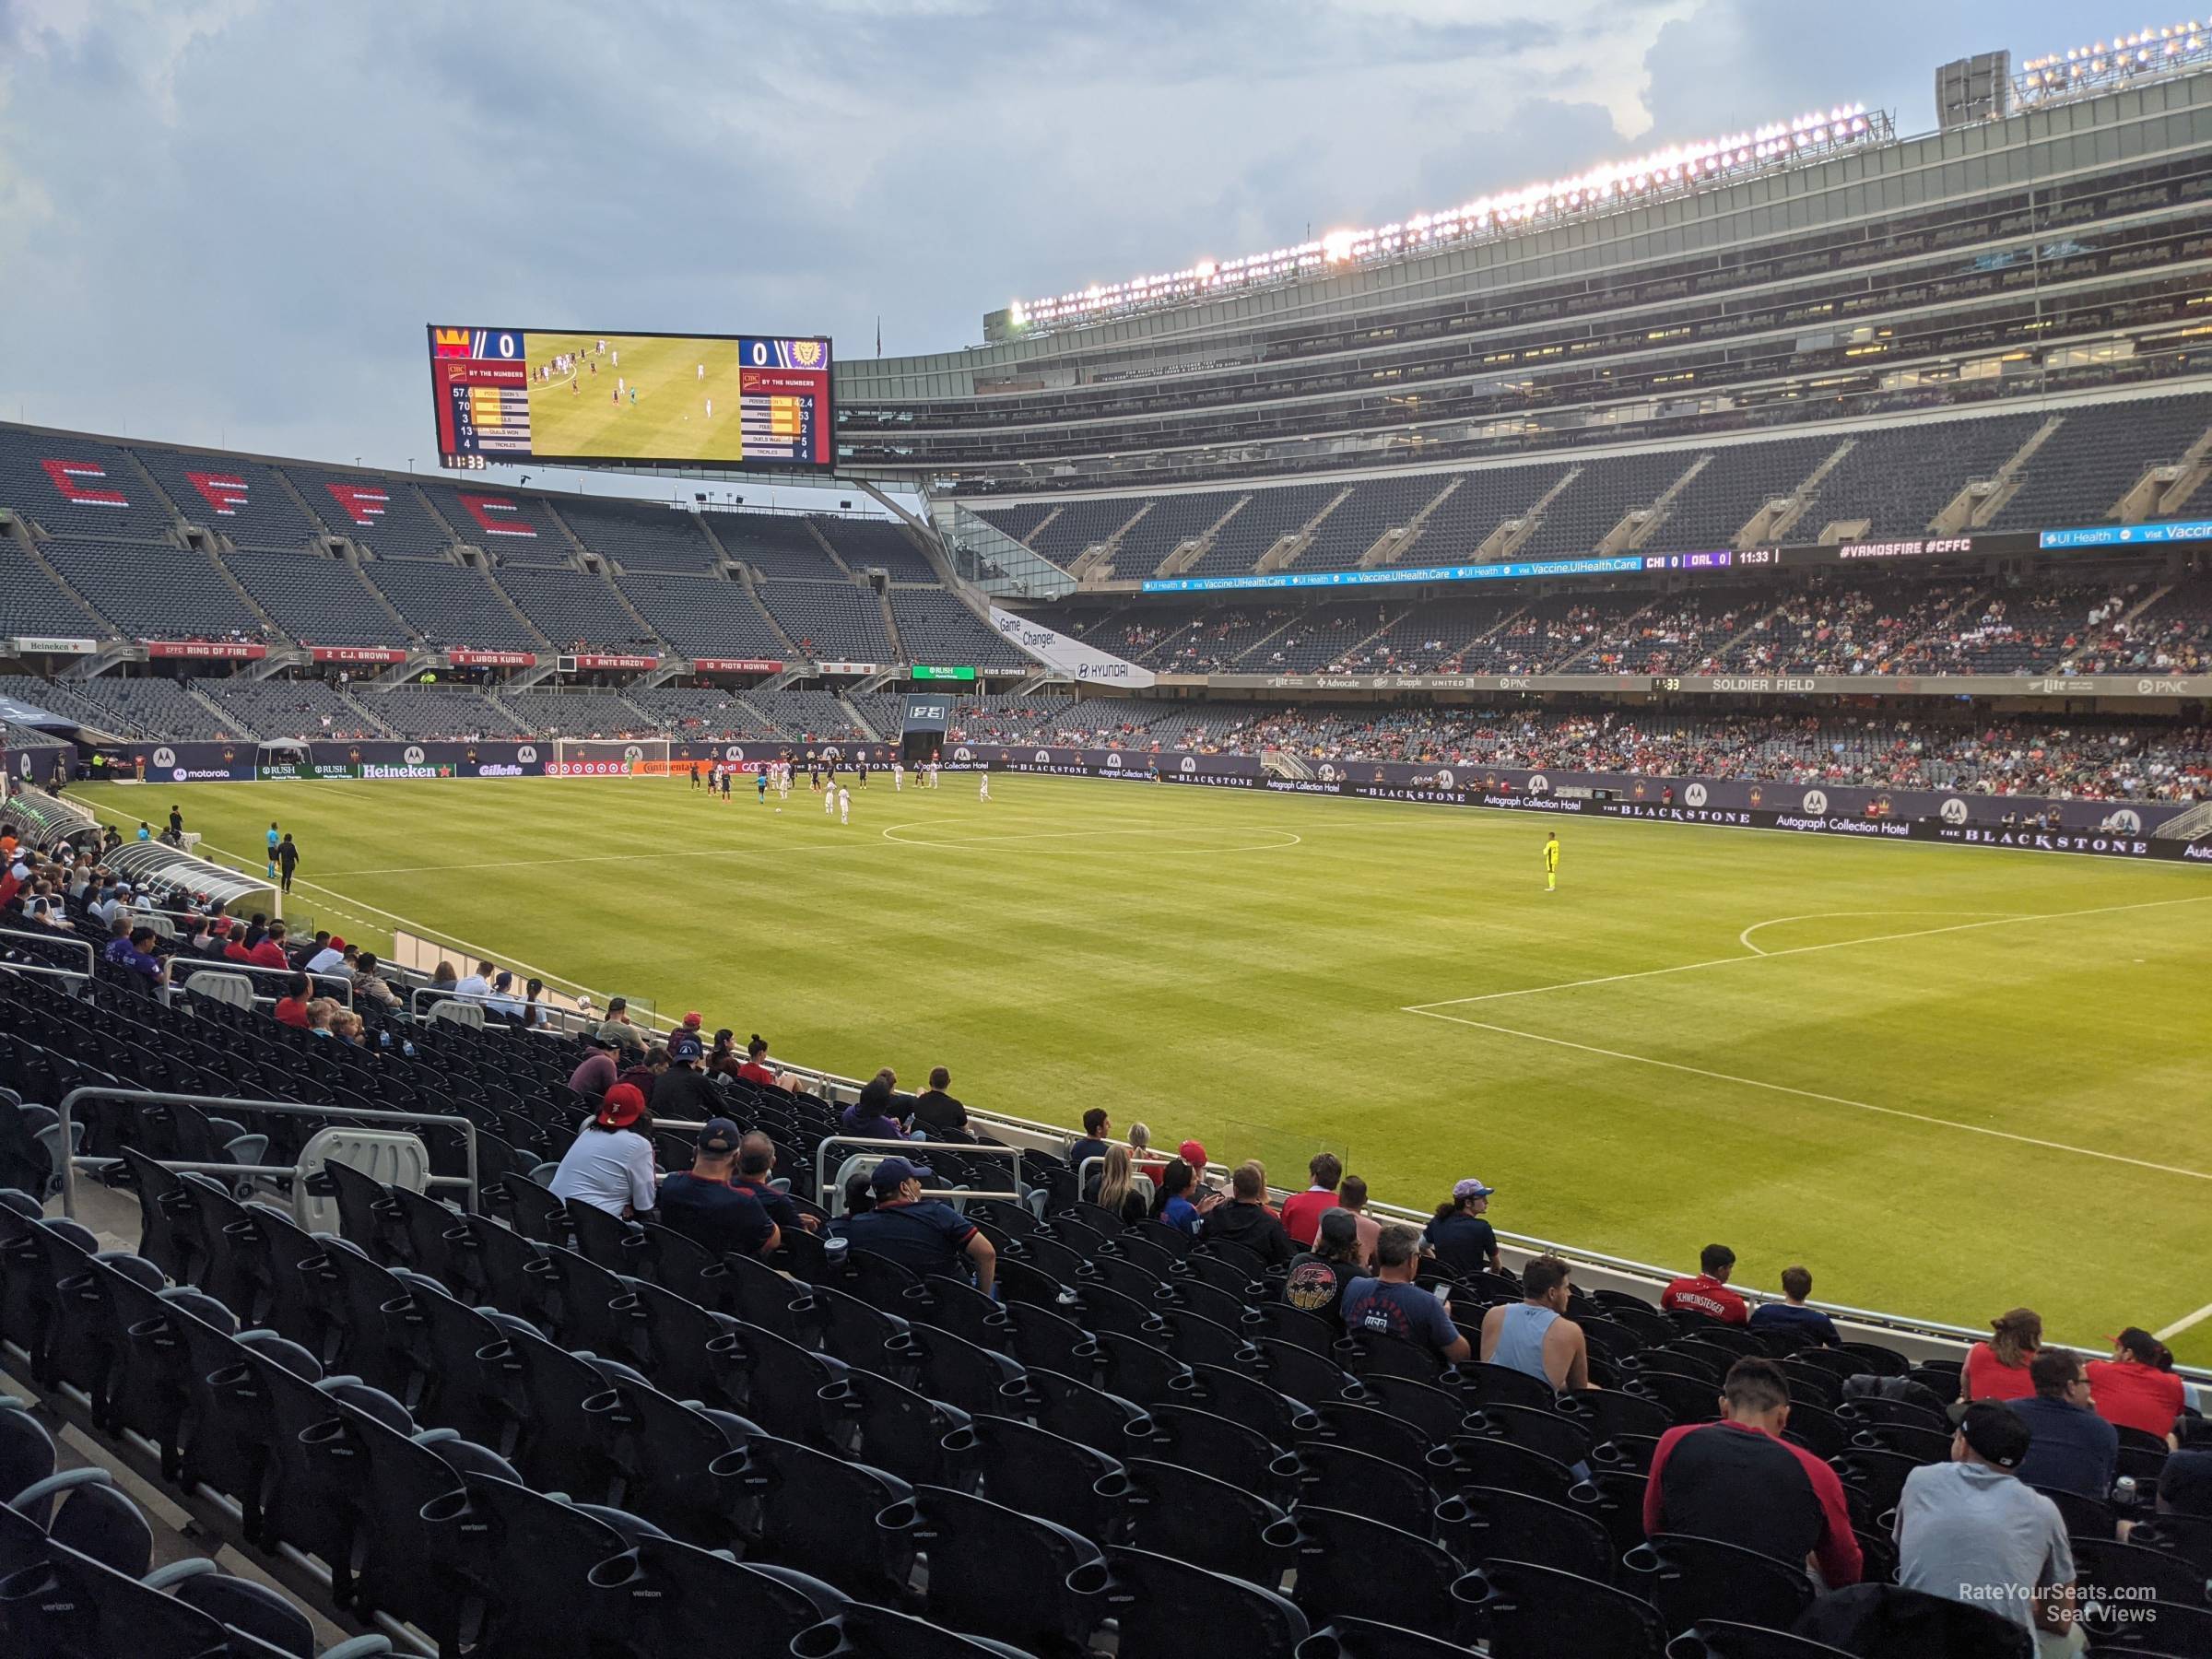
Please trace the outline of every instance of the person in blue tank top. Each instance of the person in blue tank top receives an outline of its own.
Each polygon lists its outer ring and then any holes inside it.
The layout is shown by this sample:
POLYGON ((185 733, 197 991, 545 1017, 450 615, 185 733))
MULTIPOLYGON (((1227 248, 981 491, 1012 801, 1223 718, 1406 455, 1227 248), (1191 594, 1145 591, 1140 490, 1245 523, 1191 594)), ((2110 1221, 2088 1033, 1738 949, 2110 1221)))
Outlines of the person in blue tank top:
POLYGON ((1561 1393, 1590 1388, 1586 1338, 1578 1324, 1564 1316, 1571 1300, 1570 1265, 1556 1256, 1543 1255, 1528 1261, 1522 1272, 1524 1300, 1492 1307, 1485 1315, 1481 1330, 1480 1360, 1532 1375, 1561 1393))

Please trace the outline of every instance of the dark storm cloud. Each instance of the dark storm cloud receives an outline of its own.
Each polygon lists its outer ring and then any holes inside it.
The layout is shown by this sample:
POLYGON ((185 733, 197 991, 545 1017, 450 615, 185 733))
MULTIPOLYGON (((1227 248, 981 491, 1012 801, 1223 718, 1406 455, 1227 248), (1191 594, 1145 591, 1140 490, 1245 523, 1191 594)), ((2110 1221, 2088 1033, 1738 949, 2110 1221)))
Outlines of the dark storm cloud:
POLYGON ((0 0, 0 416, 287 452, 402 463, 427 444, 425 322, 832 333, 845 356, 872 353, 878 314, 889 351, 947 350, 978 338, 980 316, 1012 299, 1281 245, 1341 226, 1370 225, 1734 125, 1850 97, 1902 105, 1908 130, 1928 125, 1928 79, 1941 57, 1989 45, 2064 46, 2076 31, 2056 5, 1959 7, 1935 18, 1886 0, 1828 14, 1744 0, 1442 0, 1216 1, 830 0, 811 6, 501 0, 438 8, 265 0, 0 0))

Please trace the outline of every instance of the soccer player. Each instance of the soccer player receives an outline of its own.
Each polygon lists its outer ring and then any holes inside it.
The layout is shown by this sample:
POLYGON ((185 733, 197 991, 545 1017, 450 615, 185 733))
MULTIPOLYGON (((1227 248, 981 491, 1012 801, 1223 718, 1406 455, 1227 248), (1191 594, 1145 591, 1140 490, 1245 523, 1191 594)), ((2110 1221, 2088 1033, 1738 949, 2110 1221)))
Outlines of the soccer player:
POLYGON ((277 851, 281 839, 277 823, 273 819, 266 832, 265 840, 266 849, 266 876, 273 879, 277 877, 277 851))
POLYGON ((988 771, 979 771, 979 799, 986 802, 990 799, 989 782, 988 771))
POLYGON ((768 768, 764 765, 756 772, 758 797, 759 804, 765 805, 767 801, 768 781, 768 768))
POLYGON ((867 757, 865 750, 857 761, 857 786, 864 789, 867 787, 870 769, 867 757))
POLYGON ((1560 848, 1556 832, 1548 833, 1543 854, 1547 878, 1547 892, 1556 891, 1560 855, 1560 848))
POLYGON ((837 807, 837 792, 834 786, 825 788, 822 792, 825 802, 825 816, 835 814, 837 807))
POLYGON ((703 362, 697 364, 696 380, 700 382, 703 382, 704 376, 704 369, 703 362))
POLYGON ((711 419, 713 412, 712 399, 710 395, 704 401, 704 412, 706 417, 711 419))
POLYGON ((895 755, 891 763, 895 793, 900 793, 903 789, 905 771, 902 761, 902 758, 895 755))
POLYGON ((841 825, 849 823, 850 794, 847 788, 841 785, 836 790, 836 799, 839 820, 841 825))
POLYGON ((691 790, 697 791, 702 786, 701 776, 701 770, 696 765, 688 768, 691 790))

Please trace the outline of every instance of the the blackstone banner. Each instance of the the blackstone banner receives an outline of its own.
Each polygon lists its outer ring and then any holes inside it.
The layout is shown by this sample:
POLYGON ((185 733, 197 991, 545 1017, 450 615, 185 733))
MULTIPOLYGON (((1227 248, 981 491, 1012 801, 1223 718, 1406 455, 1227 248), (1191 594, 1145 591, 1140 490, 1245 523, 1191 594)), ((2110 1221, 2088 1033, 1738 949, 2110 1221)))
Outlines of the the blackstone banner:
POLYGON ((941 764, 948 771, 1001 771, 1148 781, 1156 777, 1186 782, 1221 782, 1232 780, 1256 780, 1265 775, 1264 764, 1258 757, 1048 747, 1042 747, 972 742, 948 745, 940 752, 941 764))

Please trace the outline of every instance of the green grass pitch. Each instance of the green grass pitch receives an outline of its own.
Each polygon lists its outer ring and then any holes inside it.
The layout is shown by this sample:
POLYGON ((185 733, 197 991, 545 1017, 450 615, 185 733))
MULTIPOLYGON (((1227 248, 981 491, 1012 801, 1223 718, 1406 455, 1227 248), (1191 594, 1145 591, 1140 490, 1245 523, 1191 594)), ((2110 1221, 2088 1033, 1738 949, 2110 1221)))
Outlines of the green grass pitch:
POLYGON ((528 337, 532 371, 565 351, 585 354, 573 391, 566 378, 544 385, 533 381, 530 393, 532 448, 540 456, 735 462, 743 457, 739 409, 740 371, 735 341, 626 335, 561 335, 533 333, 528 337), (608 341, 609 353, 589 356, 599 338, 608 341), (624 387, 618 402, 617 381, 624 387))
MULTIPOLYGON (((2092 1345, 2127 1323, 2162 1330, 2212 1300, 2212 884, 2188 867, 1792 838, 1750 831, 1001 774, 983 804, 970 775, 931 793, 877 778, 841 827, 803 785, 781 813, 757 805, 747 780, 726 806, 677 779, 106 786, 83 793, 130 828, 176 801, 212 846, 253 853, 272 817, 303 847, 293 919, 373 939, 396 921, 589 986, 769 1037, 777 1053, 852 1075, 891 1065, 910 1087, 942 1062, 971 1104, 1072 1124, 1090 1104, 1150 1124, 1157 1143, 1197 1134, 1218 1157, 1262 1156, 1284 1185, 1321 1145, 1342 1150, 1382 1199, 1425 1206, 1465 1173, 1493 1182, 1500 1228, 1663 1265, 1688 1265, 1711 1240, 1735 1247, 1740 1281, 1770 1288, 1791 1262, 1811 1265, 1819 1299, 1974 1325, 2019 1302, 2038 1306, 2055 1338, 2092 1345), (1564 843, 1560 890, 1545 892, 1538 850, 1553 827, 1564 843)), ((2183 1359, 2212 1361, 2211 1319, 2173 1339, 2183 1359)))

